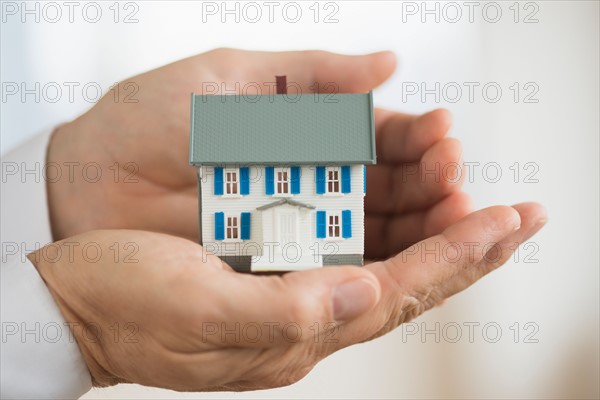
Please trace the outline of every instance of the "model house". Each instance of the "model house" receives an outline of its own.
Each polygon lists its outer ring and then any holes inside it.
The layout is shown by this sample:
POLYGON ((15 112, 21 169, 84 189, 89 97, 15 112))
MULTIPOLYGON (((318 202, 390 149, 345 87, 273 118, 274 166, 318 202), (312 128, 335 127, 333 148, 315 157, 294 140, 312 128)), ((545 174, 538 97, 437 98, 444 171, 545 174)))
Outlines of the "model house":
POLYGON ((358 94, 285 94, 285 81, 278 77, 278 94, 255 96, 219 95, 191 95, 191 116, 190 163, 197 168, 199 185, 200 242, 209 253, 216 254, 238 271, 286 271, 341 264, 362 265, 364 249, 364 197, 366 189, 365 165, 376 163, 372 93, 358 94))

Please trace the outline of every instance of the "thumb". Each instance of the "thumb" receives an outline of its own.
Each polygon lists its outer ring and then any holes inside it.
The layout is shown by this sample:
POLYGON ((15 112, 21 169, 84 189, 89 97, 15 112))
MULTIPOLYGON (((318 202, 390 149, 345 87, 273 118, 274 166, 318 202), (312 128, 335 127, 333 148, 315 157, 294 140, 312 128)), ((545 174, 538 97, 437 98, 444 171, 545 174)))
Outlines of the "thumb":
POLYGON ((366 269, 349 266, 345 267, 330 267, 290 273, 280 276, 258 276, 228 273, 221 275, 229 282, 220 282, 218 287, 227 289, 218 307, 221 313, 220 320, 234 323, 240 332, 252 330, 252 338, 240 336, 238 345, 261 346, 271 346, 275 343, 295 341, 313 340, 318 333, 354 319, 372 309, 379 301, 381 289, 375 275, 366 269), (237 293, 234 298, 229 293, 237 293))

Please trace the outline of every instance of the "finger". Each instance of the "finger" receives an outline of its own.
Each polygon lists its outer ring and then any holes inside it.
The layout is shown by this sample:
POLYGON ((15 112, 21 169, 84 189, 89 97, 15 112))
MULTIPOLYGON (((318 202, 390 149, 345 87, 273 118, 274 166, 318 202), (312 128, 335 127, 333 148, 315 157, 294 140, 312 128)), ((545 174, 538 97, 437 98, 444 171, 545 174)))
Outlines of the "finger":
POLYGON ((443 198, 459 190, 463 184, 465 175, 461 167, 462 147, 458 140, 451 138, 445 138, 436 143, 429 148, 418 163, 404 164, 395 168, 385 165, 378 165, 367 167, 367 195, 365 199, 365 211, 375 213, 404 213, 410 211, 427 209, 443 198))
POLYGON ((512 207, 520 214, 521 223, 520 228, 509 235, 499 242, 488 247, 481 262, 470 268, 466 268, 447 282, 441 289, 440 296, 444 298, 449 297, 463 290, 484 276, 507 262, 521 243, 533 236, 537 231, 543 227, 547 220, 547 215, 545 209, 540 205, 536 203, 522 203, 512 207))
POLYGON ((469 195, 464 192, 455 192, 440 201, 428 210, 410 213, 393 217, 374 214, 367 214, 365 218, 365 256, 372 259, 383 259, 394 255, 416 243, 424 239, 437 234, 464 217, 472 211, 472 202, 469 195))
POLYGON ((427 294, 430 289, 443 283, 460 271, 480 262, 485 254, 486 246, 500 241, 518 228, 520 224, 520 216, 517 211, 510 207, 502 206, 494 206, 471 214, 449 227, 442 233, 420 242, 412 246, 402 253, 374 267, 372 271, 378 273, 379 277, 387 275, 397 288, 401 288, 403 292, 423 302, 428 300, 422 296, 427 294))
POLYGON ((419 160, 428 148, 448 134, 451 124, 451 115, 446 109, 440 109, 432 111, 417 117, 386 110, 376 109, 375 114, 376 143, 378 160, 383 163, 389 163, 414 162, 419 160))
POLYGON ((470 214, 445 230, 440 234, 420 242, 393 258, 366 266, 379 280, 382 289, 381 298, 376 308, 367 314, 341 327, 339 334, 340 340, 329 348, 330 352, 384 333, 394 328, 399 324, 411 320, 444 299, 438 298, 438 288, 454 278, 462 271, 478 264, 484 257, 483 247, 487 244, 501 241, 517 229, 520 223, 519 213, 511 207, 495 206, 470 214))
POLYGON ((520 215, 521 221, 521 225, 519 229, 500 241, 496 247, 489 250, 484 258, 483 263, 481 268, 482 276, 488 273, 502 265, 508 261, 515 251, 517 247, 537 233, 546 223, 548 218, 545 208, 537 203, 529 202, 513 205, 513 207, 520 215))
MULTIPOLYGON (((296 68, 294 70, 298 76, 302 76, 305 84, 319 83, 319 92, 325 83, 333 82, 341 93, 348 92, 368 92, 387 80, 396 68, 396 57, 392 52, 386 51, 362 55, 343 55, 320 51, 309 51, 295 54, 290 60, 296 68), (300 59, 308 58, 308 63, 297 62, 296 57, 300 59)), ((285 63, 284 68, 288 66, 289 61, 285 63)))
POLYGON ((203 297, 217 299, 210 317, 215 321, 203 321, 204 326, 210 325, 206 340, 224 345, 230 345, 244 347, 271 347, 277 345, 291 345, 300 341, 311 341, 322 330, 353 319, 373 308, 379 300, 380 292, 379 281, 366 269, 347 266, 316 269, 291 273, 281 276, 257 276, 245 274, 221 273, 215 280, 203 297), (227 335, 227 331, 240 333, 227 335), (224 326, 220 321, 228 321, 224 326))
POLYGON ((234 81, 241 82, 255 82, 268 91, 276 75, 287 75, 288 84, 299 84, 303 91, 309 92, 332 92, 339 93, 368 92, 382 83, 392 74, 396 66, 396 59, 393 53, 387 51, 363 55, 345 55, 316 50, 305 51, 275 52, 249 51, 232 49, 218 49, 199 56, 201 64, 211 64, 218 65, 219 78, 226 82, 234 81), (333 86, 325 87, 326 83, 333 83, 333 86))

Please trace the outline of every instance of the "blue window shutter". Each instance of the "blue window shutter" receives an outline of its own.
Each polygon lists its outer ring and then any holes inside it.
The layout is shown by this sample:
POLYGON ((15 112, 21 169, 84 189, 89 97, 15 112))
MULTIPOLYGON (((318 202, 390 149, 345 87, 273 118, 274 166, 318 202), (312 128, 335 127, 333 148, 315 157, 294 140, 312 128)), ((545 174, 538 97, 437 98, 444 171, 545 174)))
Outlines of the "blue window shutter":
POLYGON ((251 238, 250 237, 251 216, 250 212, 242 212, 241 215, 241 239, 244 240, 248 240, 251 238))
POLYGON ((342 213, 342 237, 345 238, 351 238, 352 236, 351 214, 351 210, 343 210, 342 213))
POLYGON ((367 165, 363 165, 363 193, 367 194, 366 193, 367 183, 366 166, 367 165))
POLYGON ((317 211, 316 214, 316 237, 319 238, 325 238, 326 236, 326 212, 324 211, 317 211))
POLYGON ((224 240, 224 232, 225 228, 224 225, 225 221, 224 214, 223 212, 216 212, 215 215, 215 240, 224 240))
POLYGON ((214 170, 214 194, 217 195, 223 195, 223 168, 221 167, 215 167, 214 170))
POLYGON ((351 191, 351 181, 350 170, 351 172, 350 166, 342 166, 341 169, 341 189, 342 193, 350 193, 351 191))
POLYGON ((325 192, 325 167, 323 166, 317 166, 316 169, 316 193, 319 194, 324 194, 325 192))
POLYGON ((294 194, 299 194, 300 192, 300 167, 296 166, 292 166, 291 169, 291 193, 294 194))
POLYGON ((265 167, 265 193, 268 195, 273 195, 274 193, 274 167, 265 167))
POLYGON ((247 167, 241 167, 240 170, 240 194, 243 195, 249 195, 250 188, 249 181, 249 168, 247 167))

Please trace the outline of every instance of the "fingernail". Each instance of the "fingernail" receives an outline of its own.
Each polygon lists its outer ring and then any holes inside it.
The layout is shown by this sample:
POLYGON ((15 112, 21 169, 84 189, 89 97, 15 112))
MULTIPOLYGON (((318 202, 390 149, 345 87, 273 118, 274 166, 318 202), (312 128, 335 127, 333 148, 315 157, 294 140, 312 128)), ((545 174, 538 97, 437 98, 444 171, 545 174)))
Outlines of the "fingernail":
POLYGON ((527 233, 528 236, 530 237, 536 234, 547 222, 548 221, 547 218, 540 218, 527 233))
POLYGON ((343 283, 335 288, 333 296, 333 303, 334 319, 337 321, 347 321, 355 318, 363 314, 374 306, 377 301, 377 288, 368 280, 360 278, 343 283))

